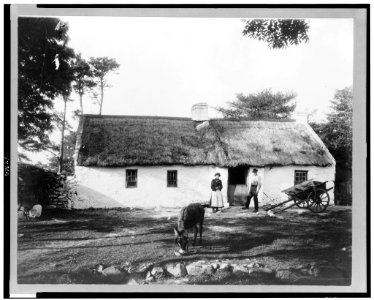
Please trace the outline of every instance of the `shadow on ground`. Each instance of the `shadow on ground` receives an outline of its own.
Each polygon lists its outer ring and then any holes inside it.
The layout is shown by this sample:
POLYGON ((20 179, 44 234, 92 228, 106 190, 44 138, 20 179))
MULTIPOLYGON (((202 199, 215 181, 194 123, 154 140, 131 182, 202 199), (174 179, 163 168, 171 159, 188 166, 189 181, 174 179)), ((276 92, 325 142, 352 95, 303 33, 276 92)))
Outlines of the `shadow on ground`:
MULTIPOLYGON (((190 263, 199 260, 237 260, 250 259, 276 269, 288 268, 307 263, 322 262, 327 265, 335 266, 341 270, 344 278, 337 283, 334 279, 332 284, 349 284, 351 276, 351 252, 341 250, 351 248, 351 211, 347 209, 342 210, 332 208, 320 215, 294 210, 282 213, 280 218, 272 217, 262 214, 243 213, 239 208, 233 207, 220 214, 206 214, 203 237, 203 243, 191 248, 189 256, 177 257, 173 254, 176 248, 172 229, 176 222, 178 210, 162 211, 134 209, 101 209, 66 211, 46 211, 40 220, 26 220, 20 217, 18 228, 18 283, 120 283, 96 274, 93 270, 99 265, 105 266, 116 266, 123 269, 129 266, 136 268, 149 263, 163 265, 175 262, 190 263)), ((281 284, 265 277, 256 281, 249 282, 246 278, 224 274, 213 281, 206 281, 200 278, 198 282, 190 281, 192 284, 281 284)), ((321 284, 317 277, 315 281, 307 284, 321 284)), ((324 284, 330 284, 328 279, 324 284)))

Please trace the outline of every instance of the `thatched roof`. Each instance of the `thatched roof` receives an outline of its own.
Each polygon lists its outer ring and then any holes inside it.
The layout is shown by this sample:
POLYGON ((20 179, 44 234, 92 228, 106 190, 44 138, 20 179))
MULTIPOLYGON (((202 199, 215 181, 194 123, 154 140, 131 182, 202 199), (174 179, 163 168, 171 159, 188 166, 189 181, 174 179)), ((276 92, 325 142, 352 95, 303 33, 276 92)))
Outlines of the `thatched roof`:
POLYGON ((188 118, 155 117, 83 115, 78 130, 76 156, 77 164, 83 166, 106 166, 115 167, 137 165, 213 165, 231 167, 240 165, 259 166, 290 165, 310 165, 325 166, 335 164, 334 159, 309 125, 298 123, 294 121, 238 121, 222 119, 210 120, 208 126, 198 131, 194 128, 198 124, 188 118))

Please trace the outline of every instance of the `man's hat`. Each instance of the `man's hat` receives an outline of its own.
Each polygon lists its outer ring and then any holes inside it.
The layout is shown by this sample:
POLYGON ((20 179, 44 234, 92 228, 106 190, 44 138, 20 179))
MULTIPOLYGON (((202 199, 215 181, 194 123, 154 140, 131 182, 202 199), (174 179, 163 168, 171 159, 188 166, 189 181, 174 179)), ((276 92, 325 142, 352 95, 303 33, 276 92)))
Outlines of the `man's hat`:
POLYGON ((252 172, 257 172, 259 170, 256 168, 254 168, 252 172))
POLYGON ((219 173, 215 173, 214 177, 215 176, 218 176, 216 175, 221 176, 221 174, 219 173))

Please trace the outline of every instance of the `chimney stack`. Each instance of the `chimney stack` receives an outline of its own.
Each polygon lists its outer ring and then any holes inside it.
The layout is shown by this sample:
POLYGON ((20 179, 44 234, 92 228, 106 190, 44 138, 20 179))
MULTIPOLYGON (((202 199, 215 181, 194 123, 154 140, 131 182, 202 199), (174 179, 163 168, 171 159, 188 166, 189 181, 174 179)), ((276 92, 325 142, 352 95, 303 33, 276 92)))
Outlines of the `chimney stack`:
POLYGON ((208 104, 206 103, 197 103, 192 106, 192 120, 195 121, 202 122, 207 121, 209 120, 208 111, 208 104))

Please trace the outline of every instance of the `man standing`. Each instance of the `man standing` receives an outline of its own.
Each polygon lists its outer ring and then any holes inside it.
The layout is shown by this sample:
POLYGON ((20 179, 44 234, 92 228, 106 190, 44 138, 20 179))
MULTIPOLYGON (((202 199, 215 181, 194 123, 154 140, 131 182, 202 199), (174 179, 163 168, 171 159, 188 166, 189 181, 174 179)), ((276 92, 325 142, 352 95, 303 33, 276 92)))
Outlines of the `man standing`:
POLYGON ((245 205, 246 206, 241 209, 249 209, 249 206, 252 196, 254 199, 255 208, 253 212, 258 212, 258 193, 262 185, 261 178, 258 174, 258 169, 254 168, 251 175, 250 174, 247 187, 249 193, 247 197, 247 200, 245 205))

